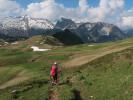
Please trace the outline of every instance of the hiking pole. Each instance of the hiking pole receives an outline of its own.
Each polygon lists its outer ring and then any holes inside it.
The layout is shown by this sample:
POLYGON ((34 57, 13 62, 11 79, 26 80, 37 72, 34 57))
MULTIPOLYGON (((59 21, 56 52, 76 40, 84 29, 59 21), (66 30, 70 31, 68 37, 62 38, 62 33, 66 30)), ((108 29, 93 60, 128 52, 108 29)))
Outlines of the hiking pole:
POLYGON ((61 69, 59 72, 60 76, 60 80, 63 80, 63 77, 61 69))
POLYGON ((63 82, 63 76, 61 70, 60 73, 60 78, 63 82))

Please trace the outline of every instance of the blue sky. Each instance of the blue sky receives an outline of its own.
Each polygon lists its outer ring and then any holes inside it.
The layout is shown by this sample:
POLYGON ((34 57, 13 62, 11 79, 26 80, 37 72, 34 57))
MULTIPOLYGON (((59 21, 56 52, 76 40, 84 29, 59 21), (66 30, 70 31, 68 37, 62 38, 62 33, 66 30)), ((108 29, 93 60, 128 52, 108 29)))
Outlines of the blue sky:
MULTIPOLYGON (((73 8, 78 6, 78 2, 80 1, 76 0, 55 0, 56 2, 62 4, 66 7, 69 7, 73 8)), ((40 2, 44 0, 16 0, 22 7, 26 8, 28 4, 29 5, 31 3, 40 2)), ((124 9, 129 10, 127 9, 133 8, 133 1, 131 0, 125 0, 125 2, 124 9)), ((100 0, 88 0, 88 4, 91 6, 95 7, 99 5, 100 0)))

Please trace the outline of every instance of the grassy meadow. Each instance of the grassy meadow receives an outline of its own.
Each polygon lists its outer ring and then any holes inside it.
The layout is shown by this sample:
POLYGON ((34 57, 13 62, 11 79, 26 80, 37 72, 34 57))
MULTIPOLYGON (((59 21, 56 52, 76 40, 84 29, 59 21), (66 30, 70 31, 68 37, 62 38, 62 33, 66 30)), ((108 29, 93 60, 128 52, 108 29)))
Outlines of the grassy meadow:
POLYGON ((132 100, 133 98, 133 42, 133 38, 118 41, 116 42, 111 42, 95 44, 84 44, 72 46, 53 46, 46 44, 40 44, 41 40, 40 37, 34 37, 28 40, 19 42, 15 45, 9 44, 0 48, 0 100, 132 100), (59 85, 55 86, 51 86, 50 81, 49 73, 51 65, 55 61, 59 62, 61 68, 60 81, 59 85), (41 48, 49 48, 53 50, 45 52, 33 52, 31 48, 29 48, 33 45, 39 46, 41 48), (74 61, 78 61, 79 65, 74 62, 73 59, 77 59, 74 61), (89 61, 90 57, 94 57, 94 59, 89 61), (82 61, 81 57, 87 61, 84 62, 82 61), (69 66, 69 64, 73 64, 73 66, 69 66), (67 66, 63 66, 67 64, 67 66), (12 92, 15 91, 15 93, 12 92))

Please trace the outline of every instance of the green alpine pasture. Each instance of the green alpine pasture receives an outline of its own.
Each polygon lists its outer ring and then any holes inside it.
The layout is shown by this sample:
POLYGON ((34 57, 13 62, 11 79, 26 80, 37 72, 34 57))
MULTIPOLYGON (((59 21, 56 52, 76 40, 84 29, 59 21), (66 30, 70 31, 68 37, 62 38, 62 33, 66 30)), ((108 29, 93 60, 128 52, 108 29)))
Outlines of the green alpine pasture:
POLYGON ((21 41, 17 43, 19 44, 13 45, 9 44, 0 48, 0 100, 132 100, 133 98, 133 42, 133 38, 118 41, 114 42, 101 43, 85 44, 70 46, 53 46, 46 44, 40 44, 41 39, 39 40, 40 37, 35 37, 26 41, 21 41), (122 48, 125 47, 129 47, 125 49, 117 52, 111 53, 103 56, 92 61, 84 64, 80 66, 70 67, 63 67, 63 63, 70 61, 75 58, 77 58, 83 55, 95 54, 97 52, 102 52, 102 50, 108 50, 114 48, 122 48), (50 81, 50 76, 49 76, 51 64, 55 61, 59 62, 60 67, 61 71, 60 76, 60 81, 59 85, 55 86, 51 86, 50 81), (33 44, 42 48, 50 48, 50 51, 42 52, 33 52, 31 48, 30 48, 33 44))

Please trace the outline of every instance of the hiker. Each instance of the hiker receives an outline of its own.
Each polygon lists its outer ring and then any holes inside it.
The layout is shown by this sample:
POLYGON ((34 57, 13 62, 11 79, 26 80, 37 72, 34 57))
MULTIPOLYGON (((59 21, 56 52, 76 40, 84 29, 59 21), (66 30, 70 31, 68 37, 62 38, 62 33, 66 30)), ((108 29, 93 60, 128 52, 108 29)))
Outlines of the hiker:
POLYGON ((54 62, 54 63, 51 68, 50 72, 50 76, 52 79, 52 85, 55 84, 57 84, 59 81, 59 76, 58 78, 60 71, 61 70, 59 70, 57 62, 54 62))

